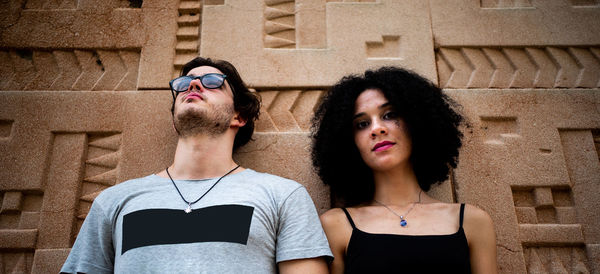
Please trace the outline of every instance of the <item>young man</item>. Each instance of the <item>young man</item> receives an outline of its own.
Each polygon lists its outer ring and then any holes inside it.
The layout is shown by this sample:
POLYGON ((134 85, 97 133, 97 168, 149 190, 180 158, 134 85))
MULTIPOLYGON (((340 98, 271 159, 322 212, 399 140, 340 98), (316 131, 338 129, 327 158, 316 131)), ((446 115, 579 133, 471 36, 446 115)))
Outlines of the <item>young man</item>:
POLYGON ((327 273, 325 257, 331 257, 330 249, 312 201, 304 187, 294 181, 240 167, 232 158, 232 151, 248 142, 254 129, 254 120, 258 117, 260 100, 248 90, 233 65, 225 61, 196 58, 185 65, 181 76, 170 82, 174 100, 172 110, 174 127, 179 136, 173 164, 159 173, 121 183, 102 192, 95 200, 61 272, 108 273, 114 272, 127 273, 277 273, 327 273))

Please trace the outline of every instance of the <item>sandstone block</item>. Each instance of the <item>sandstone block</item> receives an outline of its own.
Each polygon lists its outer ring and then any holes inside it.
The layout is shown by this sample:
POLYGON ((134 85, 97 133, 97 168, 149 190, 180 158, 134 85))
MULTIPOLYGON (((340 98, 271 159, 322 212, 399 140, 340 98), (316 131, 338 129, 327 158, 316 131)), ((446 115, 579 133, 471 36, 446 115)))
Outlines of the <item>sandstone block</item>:
POLYGON ((511 45, 570 45, 574 44, 583 45, 597 45, 600 41, 600 18, 597 16, 600 10, 597 3, 586 6, 580 6, 571 1, 502 1, 435 0, 431 2, 432 31, 437 43, 441 45, 492 45, 496 46, 511 45))
POLYGON ((33 265, 31 273, 58 273, 66 260, 70 251, 70 247, 66 249, 37 249, 35 253, 33 261, 33 265))
POLYGON ((38 229, 28 229, 24 230, 18 229, 2 229, 0 232, 0 248, 5 249, 32 249, 36 247, 36 242, 38 233, 38 229))
POLYGON ((421 1, 381 1, 377 3, 344 3, 301 0, 297 5, 290 1, 263 2, 254 0, 252 1, 228 1, 226 5, 205 6, 203 12, 200 49, 200 54, 227 60, 233 60, 246 82, 253 86, 279 87, 283 83, 289 87, 308 87, 328 86, 346 74, 363 72, 366 68, 386 65, 403 65, 424 75, 431 80, 436 81, 434 57, 431 53, 433 46, 427 5, 421 1), (378 18, 383 21, 376 23, 368 18, 378 18))
POLYGON ((0 213, 4 213, 17 212, 21 211, 22 205, 22 200, 23 196, 21 192, 9 191, 10 192, 5 192, 2 201, 2 206, 0 212, 0 213))
POLYGON ((536 208, 552 207, 553 205, 553 199, 551 189, 547 187, 538 187, 533 190, 536 208))

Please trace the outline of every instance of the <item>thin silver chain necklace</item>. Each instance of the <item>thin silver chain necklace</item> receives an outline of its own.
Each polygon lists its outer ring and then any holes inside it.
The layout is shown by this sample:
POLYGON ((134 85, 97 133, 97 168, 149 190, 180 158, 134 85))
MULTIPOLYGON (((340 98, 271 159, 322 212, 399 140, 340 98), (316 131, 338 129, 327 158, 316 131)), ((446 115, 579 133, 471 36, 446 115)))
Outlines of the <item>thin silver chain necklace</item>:
POLYGON ((184 211, 186 213, 190 213, 192 210, 191 206, 199 201, 220 182, 223 178, 231 173, 241 166, 237 164, 237 166, 229 171, 218 179, 204 194, 194 201, 192 202, 187 201, 182 194, 174 181, 171 176, 168 170, 168 166, 166 169, 166 172, 172 183, 175 188, 180 196, 183 200, 188 206, 187 207, 184 211))
POLYGON ((412 210, 416 204, 420 203, 421 201, 421 196, 422 190, 420 190, 419 194, 418 198, 419 197, 417 202, 412 203, 412 205, 408 210, 407 212, 402 215, 397 214, 396 212, 391 209, 386 205, 374 199, 375 202, 381 205, 394 214, 400 218, 400 224, 402 227, 406 227, 408 223, 407 222, 405 218, 412 210))

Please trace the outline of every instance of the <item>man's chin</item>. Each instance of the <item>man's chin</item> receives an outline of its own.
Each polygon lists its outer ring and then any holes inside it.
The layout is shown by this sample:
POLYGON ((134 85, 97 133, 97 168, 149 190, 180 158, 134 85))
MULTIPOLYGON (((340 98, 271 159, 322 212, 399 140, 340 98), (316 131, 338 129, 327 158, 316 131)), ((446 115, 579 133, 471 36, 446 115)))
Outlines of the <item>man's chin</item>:
POLYGON ((187 137, 199 135, 219 135, 224 133, 227 129, 232 116, 229 112, 218 109, 211 113, 209 113, 205 108, 191 107, 184 107, 177 112, 174 118, 174 124, 181 137, 187 137))

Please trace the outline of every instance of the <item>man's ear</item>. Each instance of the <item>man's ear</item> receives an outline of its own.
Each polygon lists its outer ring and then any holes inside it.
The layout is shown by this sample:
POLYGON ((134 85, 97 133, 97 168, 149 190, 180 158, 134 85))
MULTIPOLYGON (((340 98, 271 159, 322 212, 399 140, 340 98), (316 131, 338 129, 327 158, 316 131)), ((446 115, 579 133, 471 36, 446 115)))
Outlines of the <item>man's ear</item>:
POLYGON ((247 121, 247 119, 243 118, 237 111, 232 119, 230 126, 232 127, 236 127, 240 128, 246 125, 247 121))

